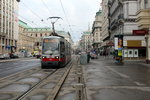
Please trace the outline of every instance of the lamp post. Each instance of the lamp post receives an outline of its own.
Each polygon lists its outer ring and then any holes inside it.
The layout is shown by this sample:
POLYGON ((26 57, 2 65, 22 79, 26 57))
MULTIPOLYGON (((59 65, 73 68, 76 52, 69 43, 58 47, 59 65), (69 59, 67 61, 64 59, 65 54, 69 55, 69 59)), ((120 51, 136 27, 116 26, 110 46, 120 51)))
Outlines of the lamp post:
POLYGON ((46 20, 51 19, 52 29, 53 31, 51 35, 56 36, 57 36, 57 33, 55 33, 55 29, 54 25, 57 21, 59 19, 63 19, 60 17, 48 17, 50 18, 46 18, 48 19, 46 20))

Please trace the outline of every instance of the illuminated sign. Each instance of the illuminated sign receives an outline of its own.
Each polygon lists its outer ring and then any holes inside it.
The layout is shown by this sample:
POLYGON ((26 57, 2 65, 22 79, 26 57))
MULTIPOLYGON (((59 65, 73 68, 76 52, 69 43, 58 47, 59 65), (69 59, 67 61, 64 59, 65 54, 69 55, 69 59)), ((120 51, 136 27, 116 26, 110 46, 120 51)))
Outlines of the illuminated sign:
POLYGON ((45 44, 46 43, 51 42, 57 42, 57 40, 55 39, 44 39, 45 44))

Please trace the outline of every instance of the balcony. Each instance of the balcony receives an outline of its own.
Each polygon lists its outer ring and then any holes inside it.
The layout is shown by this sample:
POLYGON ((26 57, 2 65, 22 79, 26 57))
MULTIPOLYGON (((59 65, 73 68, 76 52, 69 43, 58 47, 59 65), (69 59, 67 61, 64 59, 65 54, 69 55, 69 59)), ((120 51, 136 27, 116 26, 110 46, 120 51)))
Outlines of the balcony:
POLYGON ((137 13, 137 20, 136 20, 138 24, 138 27, 141 29, 146 29, 150 28, 150 9, 141 9, 143 10, 139 10, 137 13))
POLYGON ((124 19, 124 15, 122 14, 121 13, 118 17, 118 23, 123 23, 124 19))
POLYGON ((116 19, 114 20, 113 21, 110 25, 111 29, 112 29, 116 28, 117 24, 117 20, 116 19))

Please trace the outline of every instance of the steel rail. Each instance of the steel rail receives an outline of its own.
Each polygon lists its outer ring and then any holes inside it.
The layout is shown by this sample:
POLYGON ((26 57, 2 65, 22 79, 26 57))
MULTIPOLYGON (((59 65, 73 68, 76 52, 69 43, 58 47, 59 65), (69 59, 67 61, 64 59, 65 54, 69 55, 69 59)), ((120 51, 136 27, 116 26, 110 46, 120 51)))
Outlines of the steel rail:
POLYGON ((46 79, 50 76, 54 74, 52 73, 54 73, 58 70, 57 69, 55 70, 44 78, 39 82, 37 83, 31 88, 19 97, 18 96, 17 100, 21 100, 22 99, 29 94, 32 90, 36 89, 36 87, 37 87, 46 79))
MULTIPOLYGON (((51 91, 52 93, 51 94, 54 94, 52 96, 51 95, 47 98, 47 100, 55 100, 68 75, 69 75, 69 72, 70 72, 71 68, 72 68, 73 64, 72 62, 68 65, 70 67, 67 70, 59 81, 55 88, 53 89, 53 91, 51 91)), ((50 94, 50 93, 49 94, 50 94)))

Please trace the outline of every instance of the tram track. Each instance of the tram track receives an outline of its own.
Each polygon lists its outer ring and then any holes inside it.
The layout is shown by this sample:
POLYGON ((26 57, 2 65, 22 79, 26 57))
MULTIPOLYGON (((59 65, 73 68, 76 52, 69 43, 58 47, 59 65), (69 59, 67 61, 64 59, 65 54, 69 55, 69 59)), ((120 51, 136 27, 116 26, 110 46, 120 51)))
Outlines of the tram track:
POLYGON ((69 63, 71 64, 67 64, 69 65, 65 67, 66 68, 56 70, 53 74, 43 80, 44 82, 39 83, 33 90, 23 97, 17 99, 20 100, 36 100, 36 98, 33 98, 37 96, 37 98, 40 93, 41 95, 43 90, 47 91, 46 92, 45 95, 47 92, 47 96, 44 96, 46 97, 40 100, 55 100, 55 97, 56 99, 58 92, 59 94, 59 91, 61 88, 65 80, 69 73, 72 66, 72 63, 69 63), (45 83, 46 83, 50 84, 54 82, 56 83, 54 87, 50 89, 49 87, 47 88, 41 88, 44 87, 45 83), (58 76, 60 77, 57 77, 58 76))
POLYGON ((26 96, 33 90, 37 87, 46 79, 51 75, 57 71, 58 70, 54 70, 54 71, 47 76, 48 77, 43 78, 40 82, 36 84, 26 92, 18 98, 17 99, 17 100, 21 100, 26 96))
POLYGON ((59 69, 45 69, 43 70, 39 68, 35 68, 18 73, 15 74, 8 77, 1 78, 0 81, 0 100, 33 100, 31 99, 30 99, 36 92, 43 93, 42 91, 44 90, 46 92, 44 92, 47 99, 42 99, 45 100, 54 100, 58 93, 68 74, 71 68, 72 64, 73 63, 69 63, 66 67, 59 69), (14 90, 10 88, 10 91, 8 88, 15 85, 24 86, 24 85, 30 87, 30 88, 21 91, 16 89, 17 90, 14 90), (46 84, 52 84, 55 83, 55 87, 52 89, 47 88, 39 89, 40 88, 45 85, 46 87, 46 84))

